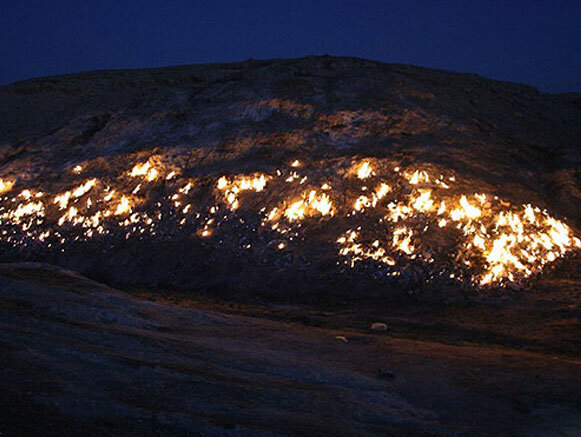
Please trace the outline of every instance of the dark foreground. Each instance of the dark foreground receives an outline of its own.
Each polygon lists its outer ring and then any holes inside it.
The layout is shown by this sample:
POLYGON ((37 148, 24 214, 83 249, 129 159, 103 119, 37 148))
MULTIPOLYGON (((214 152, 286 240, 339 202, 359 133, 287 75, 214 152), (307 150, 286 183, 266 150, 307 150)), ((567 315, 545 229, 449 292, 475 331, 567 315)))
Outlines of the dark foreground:
POLYGON ((482 327, 474 309, 467 309, 469 315, 455 324, 437 323, 432 319, 443 311, 425 315, 425 326, 385 318, 391 328, 385 332, 374 332, 349 313, 304 313, 306 323, 291 322, 290 309, 269 314, 256 310, 257 317, 221 313, 193 308, 142 300, 63 270, 40 264, 7 264, 0 266, 0 432, 1 436, 152 435, 272 436, 277 435, 579 435, 581 431, 581 371, 577 340, 579 308, 569 302, 566 308, 547 300, 536 308, 557 308, 543 325, 529 315, 520 322, 505 309, 498 308, 499 321, 482 327), (502 330, 508 325, 516 326, 512 336, 502 330))

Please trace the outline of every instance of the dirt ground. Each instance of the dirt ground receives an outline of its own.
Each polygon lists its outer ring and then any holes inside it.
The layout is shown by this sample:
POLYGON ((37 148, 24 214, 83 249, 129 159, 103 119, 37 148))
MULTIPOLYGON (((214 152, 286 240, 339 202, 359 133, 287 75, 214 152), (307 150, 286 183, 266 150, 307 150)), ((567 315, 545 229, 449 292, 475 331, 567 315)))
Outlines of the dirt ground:
MULTIPOLYGON (((231 304, 182 297, 152 302, 120 292, 58 268, 40 264, 4 264, 0 269, 1 376, 2 386, 0 430, 4 435, 132 435, 575 435, 581 430, 581 363, 579 359, 579 307, 545 299, 536 301, 537 312, 528 307, 531 297, 515 296, 512 303, 486 302, 436 308, 335 308, 321 309, 280 306, 271 307, 231 304), (373 321, 386 323, 387 331, 371 331, 373 321)), ((580 291, 577 283, 570 292, 580 291)))

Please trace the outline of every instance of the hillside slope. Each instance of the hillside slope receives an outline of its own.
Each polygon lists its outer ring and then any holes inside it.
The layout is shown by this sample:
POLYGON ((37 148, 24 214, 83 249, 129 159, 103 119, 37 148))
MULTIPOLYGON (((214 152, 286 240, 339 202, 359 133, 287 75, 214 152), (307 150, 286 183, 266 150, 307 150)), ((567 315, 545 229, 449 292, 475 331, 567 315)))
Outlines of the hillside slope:
POLYGON ((48 261, 117 285, 148 285, 234 294, 324 294, 330 288, 345 296, 384 295, 385 287, 415 292, 433 281, 437 290, 484 285, 520 287, 561 256, 568 256, 581 246, 578 228, 581 218, 580 174, 581 102, 579 95, 547 95, 527 86, 489 80, 481 77, 350 58, 310 57, 298 59, 187 66, 145 70, 101 71, 24 81, 0 88, 0 173, 7 191, 2 203, 2 261, 48 261), (358 168, 368 165, 369 175, 357 178, 358 168), (495 243, 508 251, 496 256, 495 243))

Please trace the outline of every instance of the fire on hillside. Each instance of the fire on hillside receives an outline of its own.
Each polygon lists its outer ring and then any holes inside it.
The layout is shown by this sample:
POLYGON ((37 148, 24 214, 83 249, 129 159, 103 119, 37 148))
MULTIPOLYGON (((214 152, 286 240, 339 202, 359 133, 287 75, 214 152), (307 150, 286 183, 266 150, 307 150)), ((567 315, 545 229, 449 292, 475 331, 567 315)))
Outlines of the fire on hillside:
POLYGON ((314 224, 327 227, 336 233, 332 243, 336 248, 337 262, 352 268, 365 263, 385 277, 399 277, 403 265, 416 262, 431 272, 427 279, 444 274, 450 278, 467 281, 475 287, 500 286, 519 283, 541 272, 545 266, 581 248, 581 241, 565 223, 553 217, 545 210, 528 203, 513 205, 490 193, 470 191, 460 177, 450 172, 435 173, 430 168, 405 168, 370 158, 354 161, 330 171, 322 172, 297 159, 273 171, 202 178, 184 177, 178 168, 171 168, 152 156, 107 179, 85 174, 85 167, 77 165, 71 169, 70 180, 75 182, 66 190, 57 191, 21 186, 16 180, 0 179, 0 242, 19 248, 39 245, 51 250, 64 250, 65 243, 72 240, 82 242, 120 232, 127 238, 155 238, 161 225, 190 230, 200 239, 220 239, 220 228, 226 223, 252 216, 258 221, 251 233, 272 233, 276 250, 285 250, 309 238, 303 231, 314 224))

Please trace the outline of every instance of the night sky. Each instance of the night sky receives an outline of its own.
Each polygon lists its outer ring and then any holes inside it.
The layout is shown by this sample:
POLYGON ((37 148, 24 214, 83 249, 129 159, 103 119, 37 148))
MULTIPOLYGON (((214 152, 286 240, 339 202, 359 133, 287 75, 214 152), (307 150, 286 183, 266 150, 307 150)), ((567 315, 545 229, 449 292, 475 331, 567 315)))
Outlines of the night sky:
POLYGON ((0 84, 27 78, 88 70, 116 68, 137 68, 195 63, 241 61, 249 58, 260 59, 299 57, 315 54, 358 57, 475 73, 492 78, 525 83, 549 92, 581 91, 581 1, 535 1, 531 0, 497 1, 372 1, 358 0, 346 1, 208 0, 204 1, 138 0, 0 0, 0 84))

